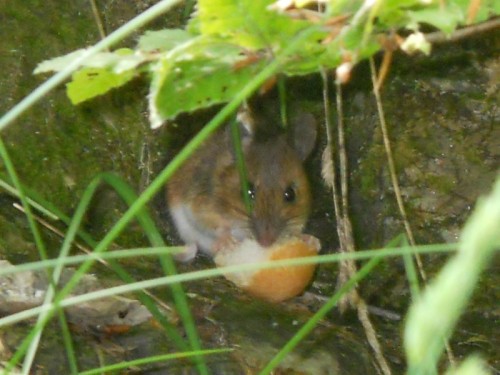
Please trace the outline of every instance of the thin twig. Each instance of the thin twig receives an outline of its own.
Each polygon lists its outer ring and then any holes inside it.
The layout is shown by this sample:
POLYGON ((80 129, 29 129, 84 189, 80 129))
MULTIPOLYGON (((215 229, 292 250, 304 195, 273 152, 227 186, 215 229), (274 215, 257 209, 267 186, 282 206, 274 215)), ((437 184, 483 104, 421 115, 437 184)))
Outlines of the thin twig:
POLYGON ((377 83, 377 90, 381 91, 380 90, 388 74, 394 53, 392 50, 385 50, 383 57, 382 63, 379 71, 377 83))
POLYGON ((466 21, 467 24, 471 24, 474 20, 476 17, 481 4, 481 0, 471 0, 468 7, 466 21))
MULTIPOLYGON (((346 216, 348 211, 348 180, 347 169, 348 171, 347 159, 345 143, 345 138, 344 123, 342 90, 341 85, 337 80, 335 84, 336 88, 337 119, 337 124, 339 152, 340 176, 342 203, 342 210, 343 216, 346 216)), ((353 250, 348 248, 348 251, 353 250)))
MULTIPOLYGON (((390 176, 399 210, 404 223, 405 230, 411 245, 415 246, 415 241, 413 233, 407 217, 397 176, 397 174, 389 138, 385 116, 380 96, 380 92, 377 86, 377 77, 376 70, 373 58, 370 58, 370 63, 371 75, 373 87, 373 91, 376 101, 383 141, 387 158, 390 176)), ((421 260, 419 256, 416 256, 417 262, 422 279, 425 281, 427 277, 423 268, 421 260)))
POLYGON ((434 32, 425 34, 425 38, 428 42, 433 44, 455 42, 477 34, 496 29, 500 28, 500 17, 496 17, 484 22, 476 24, 459 29, 456 30, 449 35, 439 31, 434 32))
POLYGON ((102 18, 98 8, 95 0, 90 0, 92 11, 100 36, 101 40, 105 38, 106 38, 106 34, 102 20, 102 18))
MULTIPOLYGON (((338 221, 338 229, 340 233, 339 237, 342 244, 341 248, 346 252, 355 252, 355 247, 352 226, 349 218, 348 195, 348 171, 347 154, 345 144, 345 139, 342 90, 340 82, 337 80, 335 81, 336 93, 337 123, 338 149, 340 173, 341 200, 340 221, 338 221)), ((352 260, 347 260, 340 265, 339 282, 343 283, 353 276, 356 272, 356 263, 352 260)), ((346 309, 348 304, 355 307, 358 299, 357 290, 353 289, 339 304, 341 311, 346 309)))
MULTIPOLYGON (((343 221, 342 208, 337 187, 337 176, 333 149, 334 148, 331 119, 328 78, 326 70, 322 68, 321 73, 323 84, 323 99, 325 119, 325 124, 327 140, 327 145, 323 153, 322 168, 322 176, 325 182, 330 188, 332 192, 332 198, 336 222, 336 228, 339 241, 339 250, 343 253, 347 252, 343 221)), ((349 278, 349 274, 347 261, 341 261, 339 264, 339 272, 337 278, 337 288, 340 288, 349 278)), ((348 294, 339 301, 339 310, 342 312, 346 310, 351 301, 348 294)))
POLYGON ((376 332, 370 320, 369 316, 368 307, 365 301, 361 297, 357 302, 357 308, 358 318, 362 324, 368 341, 371 347, 375 354, 375 357, 381 370, 383 374, 388 375, 392 373, 390 368, 383 354, 382 348, 376 334, 376 332))
MULTIPOLYGON (((342 241, 345 241, 344 248, 349 252, 355 252, 355 246, 352 225, 349 216, 348 189, 348 175, 347 153, 345 145, 345 136, 343 116, 343 110, 342 89, 341 84, 337 79, 336 84, 336 89, 338 124, 338 136, 341 184, 342 204, 342 229, 343 237, 342 241)), ((367 304, 360 295, 355 287, 349 294, 347 299, 351 305, 355 306, 358 314, 358 318, 362 324, 368 341, 374 353, 382 374, 391 375, 391 370, 384 356, 373 325, 370 320, 367 304)), ((348 260, 344 263, 349 278, 353 277, 357 271, 357 268, 354 260, 348 260)))
MULTIPOLYGON (((333 157, 334 151, 331 117, 329 94, 328 75, 327 71, 325 69, 321 69, 321 73, 323 84, 323 99, 325 119, 325 127, 327 139, 327 146, 323 152, 322 169, 322 176, 325 182, 330 188, 332 192, 332 198, 337 226, 337 231, 339 239, 340 252, 346 252, 345 245, 345 241, 342 240, 343 236, 341 228, 342 218, 341 208, 339 195, 337 189, 337 178, 335 165, 335 161, 333 157)), ((348 279, 345 279, 340 282, 343 283, 348 279)))
MULTIPOLYGON (((336 186, 337 180, 334 158, 333 160, 333 137, 332 130, 330 104, 329 97, 328 78, 326 69, 321 69, 321 74, 323 82, 323 99, 325 119, 325 127, 327 139, 327 146, 324 151, 323 156, 323 161, 322 176, 326 183, 332 190, 332 197, 336 219, 337 222, 341 221, 339 198, 336 186)), ((339 246, 344 246, 341 240, 339 246)))
MULTIPOLYGON (((382 135, 388 163, 391 180, 401 217, 402 217, 406 233, 411 246, 414 247, 416 244, 412 230, 408 220, 402 197, 398 179, 388 133, 387 126, 385 119, 385 114, 383 108, 379 89, 377 85, 377 75, 374 60, 371 56, 369 60, 374 95, 376 100, 377 108, 382 135)), ((414 254, 415 260, 416 260, 419 272, 424 282, 428 279, 421 258, 419 254, 414 254)), ((449 342, 445 342, 446 350, 449 362, 453 365, 455 362, 454 355, 449 342)))
MULTIPOLYGON (((34 217, 37 222, 44 227, 61 238, 64 238, 64 233, 44 219, 39 216, 35 214, 33 214, 34 217)), ((81 244, 76 241, 74 243, 75 247, 76 247, 80 250, 87 253, 91 252, 81 244)), ((21 205, 17 203, 13 203, 13 207, 15 208, 24 214, 25 214, 25 210, 24 209, 21 205)), ((99 258, 98 259, 98 260, 103 262, 105 261, 99 258)))
MULTIPOLYGON (((322 68, 321 73, 323 81, 323 97, 325 117, 326 132, 328 145, 325 150, 323 156, 323 164, 322 173, 323 177, 332 190, 335 213, 337 224, 337 231, 339 238, 339 246, 341 252, 355 252, 354 242, 351 223, 348 214, 348 183, 347 156, 345 145, 345 135, 343 121, 341 87, 339 83, 336 83, 337 93, 338 131, 339 156, 341 173, 341 199, 339 199, 336 183, 336 175, 333 155, 332 151, 333 145, 333 136, 331 131, 330 112, 330 107, 327 72, 322 68)), ((368 308, 365 301, 361 297, 355 287, 343 298, 339 302, 339 309, 344 311, 348 304, 356 307, 359 319, 364 328, 367 339, 374 353, 380 369, 384 375, 390 375, 391 371, 383 354, 381 346, 378 340, 373 326, 369 318, 368 308)), ((340 263, 339 275, 337 281, 339 287, 356 274, 356 266, 354 260, 348 260, 340 263)))
MULTIPOLYGON (((323 153, 322 168, 322 176, 325 182, 330 188, 332 192, 332 198, 336 222, 336 228, 339 241, 339 250, 343 253, 347 252, 345 236, 343 228, 343 221, 342 208, 337 187, 337 176, 334 156, 334 148, 331 119, 328 78, 328 74, 325 69, 321 69, 321 73, 323 84, 323 97, 325 124, 327 140, 327 145, 323 153)), ((349 274, 347 261, 341 261, 339 264, 339 272, 337 278, 337 288, 340 288, 349 278, 349 274)), ((347 296, 339 301, 339 310, 342 312, 346 310, 349 304, 349 297, 347 296)))
MULTIPOLYGON (((59 217, 50 211, 46 209, 41 205, 32 199, 28 197, 26 197, 28 203, 35 209, 49 218, 54 221, 60 220, 59 217)), ((9 184, 5 181, 0 179, 0 188, 4 188, 6 192, 17 198, 20 198, 20 194, 18 190, 14 187, 9 184)))

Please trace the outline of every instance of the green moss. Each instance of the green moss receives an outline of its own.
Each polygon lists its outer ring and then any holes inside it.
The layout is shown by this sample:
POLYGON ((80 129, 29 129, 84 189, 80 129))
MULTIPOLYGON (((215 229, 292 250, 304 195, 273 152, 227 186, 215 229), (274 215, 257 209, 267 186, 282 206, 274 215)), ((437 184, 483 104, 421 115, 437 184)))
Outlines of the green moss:
POLYGON ((447 175, 426 175, 425 177, 426 185, 430 188, 437 191, 442 194, 447 194, 451 193, 456 186, 453 176, 447 175))
MULTIPOLYGON (((65 87, 59 87, 1 133, 22 183, 70 215, 87 185, 98 173, 111 171, 121 175, 138 190, 143 178, 141 154, 143 145, 147 143, 146 134, 150 133, 144 113, 146 93, 141 82, 132 82, 119 92, 113 92, 83 105, 73 106, 66 96, 65 87)), ((5 112, 39 85, 48 76, 35 76, 31 73, 39 62, 97 42, 99 38, 96 25, 89 3, 75 4, 53 0, 45 2, 30 0, 19 2, 3 2, 0 6, 0 14, 4 15, 0 29, 3 52, 0 57, 0 63, 4 72, 0 80, 2 95, 0 99, 0 112, 5 112)), ((108 209, 102 232, 118 219, 119 213, 115 206, 108 209)), ((104 15, 105 22, 118 18, 131 19, 135 14, 122 12, 104 15)), ((11 232, 14 228, 0 228, 0 233, 11 232)))

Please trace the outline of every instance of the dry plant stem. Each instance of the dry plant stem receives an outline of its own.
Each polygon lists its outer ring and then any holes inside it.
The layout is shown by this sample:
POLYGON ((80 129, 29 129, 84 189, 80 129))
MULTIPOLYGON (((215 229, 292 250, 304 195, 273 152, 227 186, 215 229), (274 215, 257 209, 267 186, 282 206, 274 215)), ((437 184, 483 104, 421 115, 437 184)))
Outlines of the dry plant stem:
MULTIPOLYGON (((62 239, 65 237, 64 233, 42 218, 35 214, 32 214, 35 220, 41 225, 62 239)), ((169 311, 170 313, 174 313, 174 309, 146 289, 143 289, 142 292, 151 298, 160 306, 166 311, 169 311)), ((92 251, 83 245, 76 241, 72 244, 76 247, 83 252, 91 256, 92 251)), ((105 260, 101 258, 97 257, 97 261, 111 270, 109 263, 105 260)), ((25 213, 24 208, 20 205, 14 202, 13 206, 17 209, 23 213, 25 213)))
MULTIPOLYGON (((345 135, 343 117, 343 112, 342 89, 340 84, 337 80, 335 84, 336 90, 337 126, 339 163, 340 171, 341 203, 342 203, 339 215, 340 219, 338 222, 339 236, 342 252, 355 252, 355 247, 351 223, 349 218, 348 195, 348 175, 347 154, 345 144, 345 135)), ((338 281, 342 284, 352 277, 356 272, 356 266, 354 260, 347 260, 342 262, 338 281)), ((338 303, 341 311, 346 309, 348 305, 356 307, 356 301, 359 297, 355 288, 338 303)))
MULTIPOLYGON (((333 140, 331 120, 331 116, 328 85, 328 74, 325 69, 321 69, 321 74, 323 82, 323 99, 325 119, 325 124, 327 140, 327 145, 323 154, 323 159, 322 176, 326 183, 332 190, 332 198, 337 222, 341 220, 340 211, 339 199, 336 187, 337 182, 336 179, 335 164, 333 158, 333 140)), ((342 241, 340 241, 340 246, 342 246, 342 241)), ((339 238, 341 234, 339 231, 339 238)))
MULTIPOLYGON (((321 73, 323 84, 323 97, 325 120, 325 124, 327 140, 327 145, 324 151, 323 156, 322 176, 326 183, 332 191, 332 198, 337 226, 336 227, 339 240, 340 252, 346 252, 343 232, 342 227, 342 219, 340 201, 337 189, 337 180, 335 164, 333 156, 333 137, 332 130, 328 83, 328 76, 326 70, 322 68, 321 73)), ((340 262, 341 265, 337 282, 340 285, 347 281, 347 276, 345 272, 343 272, 343 262, 340 262)), ((339 309, 343 310, 342 306, 342 302, 339 309)))
MULTIPOLYGON (((338 121, 338 137, 342 202, 342 228, 344 247, 348 252, 355 252, 355 247, 351 221, 349 217, 348 194, 348 176, 347 153, 345 146, 345 135, 343 117, 343 112, 342 89, 340 82, 336 81, 336 94, 338 121)), ((367 304, 359 294, 355 287, 346 298, 348 302, 357 309, 358 317, 363 326, 368 341, 374 353, 380 369, 384 375, 391 375, 391 370, 383 354, 381 346, 377 338, 376 332, 370 320, 367 304)), ((353 277, 357 270, 354 260, 347 260, 344 265, 348 278, 353 277)))
MULTIPOLYGON (((330 119, 331 118, 328 85, 328 77, 326 72, 323 68, 321 72, 323 83, 323 96, 326 130, 328 146, 325 150, 323 157, 323 177, 332 190, 335 213, 341 252, 354 252, 355 250, 351 224, 348 216, 347 171, 347 163, 344 132, 342 116, 342 101, 340 84, 336 84, 337 90, 337 104, 339 127, 339 155, 341 166, 341 193, 342 205, 339 204, 339 196, 336 185, 336 176, 332 152, 333 144, 333 138, 330 119), (325 165, 328 165, 330 170, 326 171, 325 165)), ((391 375, 391 371, 384 357, 373 326, 369 318, 368 308, 365 302, 360 296, 355 288, 344 299, 339 302, 339 308, 345 310, 348 304, 356 307, 358 313, 358 317, 364 328, 367 339, 374 353, 380 369, 384 375, 391 375)), ((353 260, 349 260, 340 263, 339 275, 337 281, 339 286, 356 273, 356 267, 353 260)))
MULTIPOLYGON (((344 229, 344 221, 342 211, 342 207, 337 187, 337 177, 333 153, 333 137, 332 130, 328 80, 327 72, 322 68, 321 72, 323 83, 323 98, 325 118, 325 123, 327 139, 327 146, 324 151, 323 156, 322 176, 326 183, 331 188, 335 214, 337 235, 338 235, 340 252, 346 253, 348 251, 347 246, 346 232, 344 229)), ((339 273, 337 277, 337 288, 344 284, 348 279, 353 270, 349 270, 349 266, 348 261, 341 261, 339 264, 339 273)), ((339 301, 339 311, 344 312, 350 304, 354 307, 354 303, 350 303, 354 292, 351 292, 339 301)))
MULTIPOLYGON (((390 144, 386 122, 379 91, 377 84, 377 77, 376 70, 373 58, 370 58, 370 63, 371 75, 373 87, 373 91, 376 101, 377 108, 384 146, 387 157, 389 172, 400 214, 403 220, 406 233, 411 246, 415 246, 414 236, 408 220, 399 185, 392 151, 390 144)), ((422 264, 420 256, 415 255, 420 274, 423 280, 426 281, 427 277, 422 264)))
POLYGON ((105 32, 103 24, 101 15, 97 6, 95 0, 90 0, 93 15, 99 32, 100 38, 103 39, 106 37, 106 32, 105 32))
MULTIPOLYGON (((33 213, 33 216, 36 221, 51 232, 55 234, 60 238, 64 238, 64 233, 62 232, 44 219, 43 219, 39 216, 33 213)), ((81 250, 81 251, 89 253, 91 251, 89 250, 79 243, 75 241, 74 246, 81 250)), ((26 214, 26 213, 24 209, 21 205, 17 203, 13 203, 13 207, 15 208, 24 214, 26 214)), ((104 260, 100 259, 99 260, 99 261, 106 262, 104 260)))
MULTIPOLYGON (((385 149, 388 161, 389 171, 393 188, 400 213, 403 220, 406 233, 411 246, 415 246, 416 244, 407 216, 402 197, 399 185, 394 161, 390 144, 385 116, 380 96, 380 92, 377 83, 377 77, 374 59, 369 58, 371 74, 374 95, 376 100, 377 109, 379 116, 379 120, 385 149)), ((418 269, 423 281, 427 281, 427 276, 420 256, 419 254, 414 254, 418 269)), ((447 341, 445 344, 449 362, 453 365, 455 363, 453 351, 447 341)))
POLYGON ((478 11, 481 3, 481 0, 471 0, 469 4, 469 7, 467 13, 467 17, 466 21, 468 25, 469 24, 473 22, 476 17, 478 11))
MULTIPOLYGON (((345 219, 348 215, 348 176, 347 169, 348 171, 345 143, 345 137, 343 117, 343 106, 342 91, 341 84, 337 81, 335 82, 336 90, 336 96, 337 118, 338 141, 339 149, 340 173, 341 185, 342 207, 342 212, 345 219)), ((354 251, 354 244, 349 244, 353 247, 346 249, 349 251, 354 251)))
MULTIPOLYGON (((323 155, 323 163, 322 174, 327 184, 331 189, 336 221, 336 227, 339 240, 340 251, 344 253, 354 251, 354 245, 350 223, 346 213, 347 209, 347 183, 345 175, 341 184, 341 195, 340 199, 337 187, 337 178, 335 164, 333 156, 333 140, 329 94, 328 77, 326 70, 322 68, 321 72, 323 83, 323 98, 325 118, 325 123, 327 139, 327 145, 323 155)), ((337 279, 337 287, 343 285, 356 271, 355 263, 350 260, 340 262, 339 273, 337 279)), ((339 124, 339 139, 339 151, 341 163, 341 167, 345 172, 347 168, 347 164, 345 150, 343 124, 339 124), (343 154, 340 150, 344 150, 343 154)), ((339 311, 344 312, 350 304, 354 308, 356 298, 355 289, 339 301, 339 311)), ((341 122, 342 114, 339 96, 337 91, 337 105, 339 113, 339 122, 341 122)))
POLYGON ((392 50, 386 50, 384 53, 382 63, 379 71, 377 83, 377 90, 380 90, 387 76, 392 60, 394 54, 392 50))

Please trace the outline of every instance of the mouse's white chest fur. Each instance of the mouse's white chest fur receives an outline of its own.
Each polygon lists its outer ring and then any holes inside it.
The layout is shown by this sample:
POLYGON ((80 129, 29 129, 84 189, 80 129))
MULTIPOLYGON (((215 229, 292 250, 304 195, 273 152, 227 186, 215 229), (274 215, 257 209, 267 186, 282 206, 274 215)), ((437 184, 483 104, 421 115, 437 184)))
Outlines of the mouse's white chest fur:
POLYGON ((211 250, 215 241, 215 234, 213 231, 203 227, 197 219, 189 205, 181 203, 170 208, 170 212, 180 236, 185 243, 189 245, 189 249, 186 249, 186 253, 182 253, 181 256, 182 260, 191 260, 196 254, 197 250, 201 250, 211 255, 211 250), (187 252, 192 252, 192 254, 188 254, 187 252))

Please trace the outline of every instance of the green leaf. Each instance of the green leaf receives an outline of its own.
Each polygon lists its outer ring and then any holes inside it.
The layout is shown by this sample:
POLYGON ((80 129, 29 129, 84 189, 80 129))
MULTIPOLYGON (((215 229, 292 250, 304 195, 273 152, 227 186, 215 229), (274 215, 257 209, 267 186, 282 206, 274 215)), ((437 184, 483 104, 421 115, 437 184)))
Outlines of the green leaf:
MULTIPOLYGON (((475 16, 471 21, 471 23, 477 23, 482 22, 486 20, 491 17, 498 16, 500 13, 500 2, 497 0, 482 0, 480 3, 475 16)), ((460 7, 462 11, 465 15, 469 16, 469 9, 471 5, 471 0, 454 0, 453 3, 460 7)))
POLYGON ((258 49, 272 47, 285 44, 301 30, 308 27, 311 23, 301 20, 295 20, 267 8, 274 0, 198 0, 198 11, 199 29, 202 35, 213 35, 225 38, 229 41, 247 48, 258 49))
POLYGON ((145 52, 163 52, 168 51, 186 42, 193 37, 190 33, 184 30, 178 29, 163 29, 165 30, 153 31, 146 31, 146 33, 140 37, 138 44, 138 49, 145 52))
POLYGON ((45 73, 53 71, 59 71, 63 69, 70 63, 77 58, 79 58, 84 52, 85 54, 85 49, 80 49, 70 53, 66 55, 57 57, 47 60, 43 61, 37 65, 34 71, 34 75, 35 74, 45 73))
MULTIPOLYGON (((126 48, 122 48, 112 52, 101 52, 93 55, 83 62, 82 66, 94 68, 112 68, 119 73, 122 71, 134 68, 144 61, 144 57, 135 54, 133 50, 126 48)), ((34 71, 35 74, 44 73, 52 71, 59 71, 63 69, 74 60, 81 57, 86 51, 86 49, 80 49, 66 55, 57 57, 52 59, 41 62, 34 71)))
POLYGON ((241 48, 227 43, 207 43, 203 39, 193 46, 190 50, 174 60, 167 58, 161 61, 152 69, 153 77, 149 99, 150 99, 151 122, 153 128, 160 126, 164 120, 172 118, 181 112, 193 110, 228 101, 264 66, 266 60, 251 61, 243 54, 241 48))
POLYGON ((445 375, 491 375, 492 373, 488 369, 488 363, 476 355, 473 355, 466 358, 462 363, 457 366, 456 365, 447 371, 445 375))
POLYGON ((71 82, 67 84, 67 94, 73 104, 78 104, 84 101, 99 95, 101 95, 113 88, 121 86, 131 80, 135 75, 135 71, 131 70, 120 73, 116 73, 110 70, 101 68, 83 68, 73 74, 71 82))
POLYGON ((408 11, 410 23, 409 27, 418 30, 418 24, 421 23, 429 24, 439 29, 447 34, 451 34, 456 29, 457 25, 464 22, 465 18, 463 12, 458 5, 451 3, 446 7, 437 6, 429 7, 415 11, 408 11))

